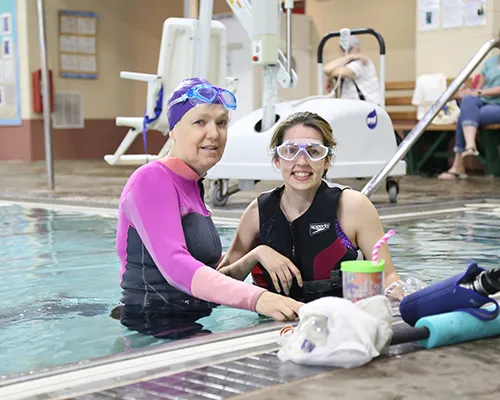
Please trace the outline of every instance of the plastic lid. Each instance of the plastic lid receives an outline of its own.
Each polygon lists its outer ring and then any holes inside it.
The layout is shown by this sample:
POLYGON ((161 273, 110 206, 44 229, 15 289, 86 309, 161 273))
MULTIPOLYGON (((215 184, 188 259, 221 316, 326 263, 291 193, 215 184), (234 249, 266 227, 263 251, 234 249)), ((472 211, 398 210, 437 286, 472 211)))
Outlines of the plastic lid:
POLYGON ((380 272, 384 271, 385 261, 380 258, 375 266, 372 261, 366 260, 359 260, 345 261, 341 263, 341 271, 352 272, 369 273, 373 273, 380 272))

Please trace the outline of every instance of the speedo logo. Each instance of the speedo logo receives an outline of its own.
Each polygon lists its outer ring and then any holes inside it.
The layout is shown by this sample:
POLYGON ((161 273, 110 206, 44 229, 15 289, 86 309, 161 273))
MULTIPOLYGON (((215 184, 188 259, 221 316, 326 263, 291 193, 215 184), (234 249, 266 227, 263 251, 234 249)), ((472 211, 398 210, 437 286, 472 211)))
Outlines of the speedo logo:
POLYGON ((310 236, 313 236, 318 234, 329 230, 331 225, 330 223, 311 223, 309 226, 309 232, 310 236))

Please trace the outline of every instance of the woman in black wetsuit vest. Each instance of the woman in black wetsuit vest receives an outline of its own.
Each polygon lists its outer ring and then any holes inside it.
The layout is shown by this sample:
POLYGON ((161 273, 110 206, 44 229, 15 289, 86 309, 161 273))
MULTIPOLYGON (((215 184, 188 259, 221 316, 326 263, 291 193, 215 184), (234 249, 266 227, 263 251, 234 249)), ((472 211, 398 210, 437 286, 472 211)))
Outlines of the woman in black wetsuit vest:
MULTIPOLYGON (((339 269, 341 261, 370 257, 374 245, 384 234, 378 213, 368 198, 358 191, 327 182, 324 178, 332 160, 332 151, 336 144, 330 124, 319 115, 309 112, 299 112, 291 115, 278 126, 271 140, 270 146, 275 167, 281 170, 285 185, 262 194, 248 206, 241 218, 235 238, 218 270, 234 278, 244 280, 251 271, 255 284, 280 293, 284 293, 298 300, 310 301, 323 296, 343 296, 339 269)), ((380 249, 379 257, 385 260, 385 287, 400 279, 394 268, 387 244, 380 249)))

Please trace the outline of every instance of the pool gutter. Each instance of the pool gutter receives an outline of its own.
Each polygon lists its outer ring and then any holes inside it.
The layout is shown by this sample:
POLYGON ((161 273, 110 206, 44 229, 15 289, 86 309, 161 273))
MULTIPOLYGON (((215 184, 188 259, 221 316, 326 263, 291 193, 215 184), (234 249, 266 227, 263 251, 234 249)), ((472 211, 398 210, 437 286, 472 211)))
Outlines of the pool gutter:
POLYGON ((254 354, 260 354, 278 349, 277 341, 282 324, 271 322, 262 326, 225 333, 209 335, 205 337, 189 339, 148 348, 61 366, 36 373, 27 372, 0 382, 0 398, 12 400, 28 398, 48 398, 55 399, 73 397, 80 393, 102 390, 160 376, 173 374, 217 363, 225 362, 254 354))

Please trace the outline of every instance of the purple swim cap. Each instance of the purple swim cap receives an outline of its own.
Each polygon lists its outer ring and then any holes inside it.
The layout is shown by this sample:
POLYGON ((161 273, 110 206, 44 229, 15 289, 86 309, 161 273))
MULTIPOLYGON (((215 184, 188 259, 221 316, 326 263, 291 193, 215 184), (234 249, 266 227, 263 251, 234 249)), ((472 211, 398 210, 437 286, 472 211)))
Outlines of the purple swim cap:
MULTIPOLYGON (((189 78, 182 80, 170 96, 167 102, 167 116, 169 124, 169 128, 171 131, 174 127, 187 111, 188 111, 195 106, 188 101, 177 103, 170 107, 170 105, 172 102, 180 97, 193 87, 202 84, 207 84, 212 85, 208 80, 199 78, 189 78)), ((218 100, 216 103, 220 103, 218 100)))

